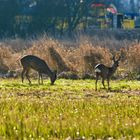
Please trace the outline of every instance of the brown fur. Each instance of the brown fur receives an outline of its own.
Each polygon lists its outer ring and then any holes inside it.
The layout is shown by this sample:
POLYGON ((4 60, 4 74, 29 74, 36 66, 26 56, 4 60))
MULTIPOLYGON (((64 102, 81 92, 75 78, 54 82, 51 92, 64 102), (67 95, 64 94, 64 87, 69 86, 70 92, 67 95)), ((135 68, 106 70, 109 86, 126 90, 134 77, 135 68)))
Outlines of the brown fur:
POLYGON ((56 72, 52 72, 50 68, 48 66, 46 62, 38 57, 33 55, 26 55, 28 56, 24 56, 21 60, 21 63, 23 67, 23 70, 21 74, 22 82, 24 81, 24 74, 25 74, 27 79, 28 79, 30 85, 31 83, 29 76, 29 73, 30 69, 33 69, 37 71, 39 75, 39 80, 38 78, 39 85, 40 83, 40 77, 42 82, 41 82, 43 85, 42 73, 46 74, 50 77, 51 83, 51 84, 55 84, 54 83, 56 79, 56 72))
POLYGON ((96 80, 95 85, 95 90, 97 90, 97 83, 100 75, 102 78, 102 82, 104 89, 105 87, 104 80, 107 79, 108 89, 109 90, 110 89, 109 84, 110 79, 113 74, 114 74, 116 70, 119 65, 120 58, 120 56, 118 60, 115 60, 115 57, 113 57, 113 62, 114 62, 112 66, 113 67, 108 67, 103 64, 97 64, 95 67, 96 80))

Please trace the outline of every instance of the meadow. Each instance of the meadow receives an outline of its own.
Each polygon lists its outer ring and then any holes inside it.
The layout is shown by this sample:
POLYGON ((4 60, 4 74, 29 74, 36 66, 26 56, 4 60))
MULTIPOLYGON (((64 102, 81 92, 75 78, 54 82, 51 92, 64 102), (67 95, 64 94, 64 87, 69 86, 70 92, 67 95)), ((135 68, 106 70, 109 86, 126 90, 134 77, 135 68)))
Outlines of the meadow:
POLYGON ((1 79, 0 86, 0 139, 4 140, 29 140, 27 139, 36 140, 91 140, 98 139, 112 140, 116 139, 125 140, 136 140, 140 139, 140 81, 116 80, 111 81, 111 91, 108 91, 102 88, 101 82, 99 82, 99 90, 96 92, 94 88, 95 80, 74 80, 58 79, 55 84, 56 85, 51 86, 49 80, 44 80, 44 85, 38 85, 38 81, 34 78, 31 87, 26 80, 22 85, 21 79, 15 79, 1 79))
POLYGON ((140 92, 140 45, 138 40, 118 40, 114 38, 103 38, 84 36, 78 38, 74 41, 67 39, 54 39, 44 35, 38 38, 25 40, 19 38, 0 40, 0 119, 0 139, 5 140, 75 140, 116 140, 140 140, 140 92), (27 81, 21 84, 21 79, 19 78, 22 68, 19 60, 24 56, 29 54, 35 55, 46 61, 49 67, 53 70, 57 70, 59 77, 57 81, 56 79, 55 85, 51 86, 49 80, 44 80, 44 85, 38 85, 35 72, 31 73, 32 80, 32 85, 29 85, 27 81), (114 55, 117 59, 121 55, 121 60, 119 64, 119 67, 112 78, 115 79, 110 82, 111 91, 108 91, 103 88, 100 81, 98 91, 95 91, 95 79, 94 66, 98 63, 102 63, 108 66, 112 66, 112 58, 114 55))

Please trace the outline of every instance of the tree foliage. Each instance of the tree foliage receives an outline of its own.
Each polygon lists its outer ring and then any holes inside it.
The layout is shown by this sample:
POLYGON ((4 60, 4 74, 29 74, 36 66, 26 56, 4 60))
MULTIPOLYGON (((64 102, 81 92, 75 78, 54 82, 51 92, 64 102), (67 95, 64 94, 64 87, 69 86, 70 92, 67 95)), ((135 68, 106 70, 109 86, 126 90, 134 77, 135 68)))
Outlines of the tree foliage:
POLYGON ((24 37, 24 36, 32 34, 36 34, 44 32, 53 34, 54 36, 57 32, 58 33, 63 36, 63 33, 68 33, 69 35, 77 28, 82 25, 83 27, 81 28, 85 28, 86 26, 87 17, 89 16, 89 11, 91 3, 100 3, 98 2, 104 3, 108 5, 112 2, 119 10, 122 9, 121 0, 50 0, 1 0, 0 3, 0 37, 5 36, 13 36, 16 34, 24 37))

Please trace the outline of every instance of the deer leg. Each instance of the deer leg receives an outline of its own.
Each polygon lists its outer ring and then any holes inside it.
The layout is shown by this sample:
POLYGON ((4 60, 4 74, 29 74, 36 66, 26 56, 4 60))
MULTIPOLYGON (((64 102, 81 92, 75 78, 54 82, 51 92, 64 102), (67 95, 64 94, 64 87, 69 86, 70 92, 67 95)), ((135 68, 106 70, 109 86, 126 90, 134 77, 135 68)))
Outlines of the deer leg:
POLYGON ((39 76, 38 83, 40 84, 43 84, 42 73, 39 72, 39 76), (40 83, 40 79, 41 79, 41 83, 40 83))
POLYGON ((102 78, 102 84, 105 90, 104 78, 102 78))
POLYGON ((22 84, 24 80, 24 75, 26 71, 26 69, 24 67, 23 70, 21 74, 22 84))
POLYGON ((43 81, 42 72, 40 76, 41 76, 41 84, 43 84, 43 81))
POLYGON ((38 71, 38 84, 40 84, 40 73, 38 71))
POLYGON ((109 91, 110 87, 109 83, 110 79, 108 77, 107 79, 108 89, 109 91))
POLYGON ((26 74, 25 72, 26 77, 29 82, 30 85, 31 83, 31 81, 29 75, 29 69, 27 69, 26 74))
POLYGON ((96 92, 97 90, 97 84, 99 77, 99 76, 96 72, 96 76, 95 87, 96 92))

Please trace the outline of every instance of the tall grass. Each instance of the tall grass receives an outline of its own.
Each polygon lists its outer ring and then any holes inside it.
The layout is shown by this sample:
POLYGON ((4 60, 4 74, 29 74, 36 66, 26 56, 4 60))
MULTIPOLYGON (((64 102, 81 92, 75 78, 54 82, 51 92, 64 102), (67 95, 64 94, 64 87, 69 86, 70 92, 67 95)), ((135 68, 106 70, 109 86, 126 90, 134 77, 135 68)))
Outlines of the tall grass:
POLYGON ((20 63, 20 58, 25 55, 30 54, 36 55, 41 58, 45 60, 52 69, 56 69, 60 72, 65 71, 73 71, 73 72, 85 74, 86 73, 93 73, 93 69, 96 64, 99 63, 103 63, 109 66, 110 66, 112 62, 111 59, 113 55, 119 56, 120 55, 122 56, 122 60, 120 64, 119 70, 123 71, 125 76, 125 73, 131 72, 135 72, 139 73, 140 72, 139 49, 140 48, 138 42, 133 41, 135 42, 130 43, 130 42, 126 40, 121 41, 115 40, 113 37, 112 39, 100 40, 99 38, 93 37, 95 38, 85 37, 86 36, 81 37, 75 42, 70 41, 72 42, 61 40, 57 40, 45 36, 38 38, 39 39, 25 41, 20 39, 2 41, 0 44, 0 67, 1 71, 7 71, 8 69, 12 70, 16 70, 21 68, 20 63))
POLYGON ((127 55, 128 65, 129 65, 131 70, 136 72, 140 74, 140 44, 136 44, 138 45, 134 45, 130 47, 129 47, 127 55))

